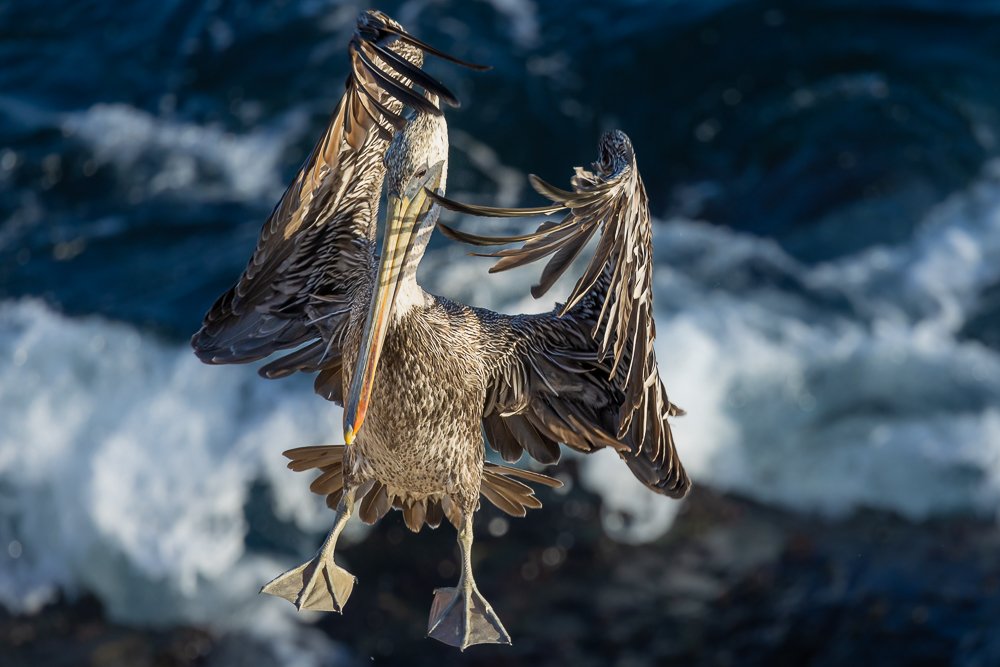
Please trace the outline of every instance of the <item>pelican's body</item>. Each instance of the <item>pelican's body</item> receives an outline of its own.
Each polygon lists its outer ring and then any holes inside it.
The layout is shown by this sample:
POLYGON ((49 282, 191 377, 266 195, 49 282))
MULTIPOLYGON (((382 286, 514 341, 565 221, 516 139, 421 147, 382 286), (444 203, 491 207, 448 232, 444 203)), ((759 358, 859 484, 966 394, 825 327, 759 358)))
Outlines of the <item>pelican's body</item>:
MULTIPOLYGON (((390 323, 371 399, 372 405, 357 439, 345 454, 347 475, 360 485, 372 479, 387 486, 388 492, 407 500, 440 502, 446 495, 464 510, 474 510, 478 501, 484 458, 480 421, 485 394, 485 372, 473 332, 481 327, 471 310, 426 294, 426 303, 415 305, 390 323)), ((347 341, 345 360, 349 369, 355 365, 360 328, 347 341)))
POLYGON ((304 447, 287 451, 292 470, 320 470, 311 487, 337 512, 334 526, 316 557, 267 584, 262 591, 288 599, 301 609, 341 611, 353 589, 354 577, 333 561, 337 540, 352 513, 372 524, 393 508, 401 510, 408 528, 437 527, 445 518, 457 528, 463 563, 457 587, 436 590, 427 634, 462 649, 473 643, 510 643, 506 630, 475 584, 471 568, 472 524, 482 496, 514 517, 541 505, 526 482, 558 487, 558 482, 544 475, 485 462, 484 439, 509 462, 526 453, 543 464, 556 462, 562 444, 583 452, 612 447, 644 485, 659 493, 679 498, 690 485, 674 449, 667 418, 681 413, 668 399, 658 376, 652 342, 650 220, 631 145, 624 133, 605 134, 594 172, 578 169, 570 193, 535 180, 535 187, 555 204, 525 211, 465 206, 444 198, 448 167, 447 127, 436 100, 458 104, 446 89, 421 71, 423 51, 437 53, 380 12, 366 12, 351 47, 353 69, 346 94, 323 138, 265 225, 257 249, 240 281, 217 301, 192 341, 198 355, 208 363, 241 363, 292 350, 260 370, 271 379, 299 371, 317 373, 316 392, 344 406, 344 445, 304 447), (603 230, 596 254, 566 305, 540 315, 510 316, 467 306, 425 292, 416 281, 417 267, 436 225, 453 238, 481 245, 526 241, 521 249, 499 251, 498 271, 552 255, 534 295, 545 293, 598 228, 603 230), (465 234, 439 224, 440 205, 490 216, 570 211, 561 223, 544 223, 535 234, 497 239, 465 234), (383 180, 388 194, 381 251, 376 255, 376 217, 383 180))

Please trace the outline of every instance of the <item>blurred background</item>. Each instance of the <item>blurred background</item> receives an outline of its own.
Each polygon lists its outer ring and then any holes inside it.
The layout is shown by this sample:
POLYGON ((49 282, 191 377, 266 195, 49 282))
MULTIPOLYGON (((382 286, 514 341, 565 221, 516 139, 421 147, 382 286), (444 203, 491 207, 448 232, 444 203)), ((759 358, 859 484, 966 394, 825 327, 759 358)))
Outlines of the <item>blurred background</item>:
MULTIPOLYGON (((513 648, 474 647, 462 655, 423 637, 432 591, 457 577, 452 529, 409 534, 395 513, 370 531, 356 525, 339 557, 361 579, 343 616, 298 614, 283 600, 256 596, 260 585, 313 552, 333 518, 279 454, 292 446, 341 441, 341 410, 312 394, 310 378, 264 382, 251 367, 202 367, 186 344, 209 305, 242 271, 263 221, 321 132, 344 87, 347 42, 363 2, 323 0, 86 2, 79 0, 0 0, 0 663, 6 666, 343 665, 1000 665, 1000 159, 1000 3, 995 0, 619 0, 388 0, 378 5, 421 38, 462 58, 495 66, 483 75, 433 61, 427 66, 465 102, 448 116, 452 141, 450 195, 493 205, 539 205, 525 174, 565 185, 573 167, 593 161, 600 131, 620 127, 632 137, 655 217, 657 354, 670 397, 688 411, 674 430, 696 490, 681 504, 649 494, 612 456, 566 457, 557 469, 567 489, 542 493, 545 508, 513 522, 486 506, 477 519, 477 579, 514 638, 513 648)), ((486 279, 488 263, 437 237, 421 272, 431 291, 507 312, 546 310, 570 285, 540 303, 527 296, 538 267, 486 279)), ((469 229, 515 224, 451 219, 469 229)))

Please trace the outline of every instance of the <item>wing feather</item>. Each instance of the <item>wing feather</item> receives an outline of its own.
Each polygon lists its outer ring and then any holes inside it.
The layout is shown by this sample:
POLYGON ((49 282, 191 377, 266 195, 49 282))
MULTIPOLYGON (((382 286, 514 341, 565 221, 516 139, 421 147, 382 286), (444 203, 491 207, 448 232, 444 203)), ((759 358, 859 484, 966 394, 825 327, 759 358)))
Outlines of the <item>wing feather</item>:
MULTIPOLYGON (((281 350, 295 349, 291 354, 262 368, 265 377, 282 377, 297 371, 317 371, 332 365, 338 366, 344 331, 356 290, 374 260, 375 221, 385 168, 382 161, 393 133, 404 125, 403 106, 440 115, 439 100, 457 106, 455 95, 421 69, 425 52, 481 70, 440 52, 408 34, 401 25, 379 11, 362 12, 348 48, 350 67, 345 92, 319 141, 261 229, 256 248, 238 282, 215 302, 191 342, 197 355, 207 363, 243 363, 258 360, 281 350)), ((339 392, 326 381, 337 378, 335 373, 317 385, 317 390, 332 400, 339 400, 339 392)))
POLYGON ((563 190, 532 175, 531 186, 554 204, 530 209, 482 207, 435 197, 444 207, 469 214, 498 217, 566 212, 561 222, 545 221, 531 234, 492 237, 443 228, 447 237, 481 247, 520 242, 521 246, 484 253, 499 259, 490 271, 504 271, 549 257, 532 295, 540 298, 561 277, 597 232, 600 236, 593 256, 564 304, 551 314, 515 319, 508 333, 488 398, 486 420, 494 420, 486 434, 496 433, 505 459, 517 453, 495 421, 498 414, 523 450, 545 462, 553 457, 547 447, 536 457, 538 435, 586 452, 605 447, 616 448, 639 479, 656 491, 679 498, 691 485, 678 457, 667 417, 683 413, 668 400, 657 367, 654 348, 655 330, 652 296, 652 227, 647 196, 637 168, 633 147, 626 134, 615 131, 602 136, 599 159, 589 171, 578 167, 571 181, 573 191, 563 190), (529 432, 522 423, 512 421, 517 417, 534 428, 529 432), (582 330, 588 334, 583 342, 578 335, 582 330))

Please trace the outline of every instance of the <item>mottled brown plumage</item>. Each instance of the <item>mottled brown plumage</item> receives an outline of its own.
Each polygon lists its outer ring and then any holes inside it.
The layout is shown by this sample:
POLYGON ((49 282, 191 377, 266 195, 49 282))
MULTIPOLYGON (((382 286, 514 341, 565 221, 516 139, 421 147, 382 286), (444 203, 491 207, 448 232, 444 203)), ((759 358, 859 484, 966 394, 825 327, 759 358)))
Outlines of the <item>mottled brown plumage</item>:
MULTIPOLYGON (((243 363, 291 350, 260 370, 267 378, 281 377, 297 371, 317 372, 315 388, 321 396, 344 405, 346 445, 307 447, 286 451, 292 471, 319 470, 310 487, 336 509, 335 525, 315 558, 271 581, 262 591, 286 598, 302 609, 340 611, 353 590, 354 577, 334 563, 336 541, 353 512, 369 524, 398 508, 411 531, 446 520, 458 528, 463 563, 457 587, 436 590, 427 634, 462 649, 473 643, 509 643, 507 632, 476 586, 471 567, 472 520, 482 497, 514 517, 541 505, 531 485, 558 486, 546 475, 486 462, 482 437, 510 463, 527 453, 542 464, 557 461, 562 443, 583 453, 612 447, 647 487, 672 496, 682 496, 689 483, 674 450, 667 417, 680 412, 666 400, 652 351, 650 220, 629 140, 619 133, 604 139, 594 172, 578 170, 572 194, 536 181, 535 186, 557 203, 531 212, 571 211, 562 223, 546 223, 534 234, 499 240, 527 242, 521 249, 501 251, 500 270, 553 254, 535 296, 549 288, 598 228, 602 233, 597 253, 567 304, 543 315, 503 315, 426 293, 416 282, 416 270, 441 211, 436 201, 477 213, 515 212, 462 205, 444 199, 448 161, 447 127, 438 102, 458 103, 449 91, 421 71, 422 50, 442 55, 409 35, 382 13, 366 12, 350 45, 352 75, 329 128, 262 230, 258 246, 239 282, 214 305, 192 342, 199 357, 209 363, 243 363), (377 257, 375 221, 383 179, 387 193, 384 241, 377 257)), ((484 244, 496 241, 448 230, 452 237, 484 244)))
MULTIPOLYGON (((512 516, 524 517, 527 509, 536 509, 542 506, 533 489, 521 480, 554 488, 561 487, 562 483, 548 476, 522 469, 484 462, 480 493, 499 509, 512 516)), ((405 492, 401 495, 382 482, 375 482, 360 501, 359 518, 366 523, 373 524, 383 517, 392 507, 400 508, 411 505, 418 508, 406 525, 415 533, 425 524, 436 529, 444 516, 441 500, 433 495, 419 497, 405 492)), ((322 473, 311 483, 310 490, 318 494, 327 496, 329 506, 336 508, 343 493, 344 479, 342 462, 347 445, 326 445, 296 448, 283 453, 290 460, 288 468, 295 471, 317 469, 322 473)), ((461 514, 453 512, 448 518, 456 528, 460 528, 461 514)))

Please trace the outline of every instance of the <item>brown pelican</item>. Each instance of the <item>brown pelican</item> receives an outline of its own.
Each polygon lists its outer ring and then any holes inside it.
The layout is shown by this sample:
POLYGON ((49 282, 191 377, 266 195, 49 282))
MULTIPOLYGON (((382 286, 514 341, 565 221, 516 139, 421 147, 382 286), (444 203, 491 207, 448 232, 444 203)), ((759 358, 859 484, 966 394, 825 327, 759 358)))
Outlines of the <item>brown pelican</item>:
POLYGON ((444 199, 448 160, 447 126, 435 101, 457 103, 447 89, 421 71, 422 51, 443 55, 415 39, 382 13, 363 14, 351 45, 352 71, 346 92, 323 138, 264 226, 255 252, 239 282, 218 300, 192 342, 198 356, 208 363, 239 363, 260 359, 280 350, 293 350, 260 369, 266 378, 282 377, 297 371, 317 372, 316 392, 344 407, 345 445, 306 447, 286 451, 292 470, 320 470, 311 487, 336 511, 334 526, 315 558, 267 583, 262 592, 284 597, 301 609, 342 611, 356 580, 333 560, 338 536, 356 508, 362 521, 375 522, 391 508, 400 509, 411 531, 447 520, 457 528, 463 566, 456 587, 436 589, 428 626, 428 636, 461 648, 478 643, 510 643, 509 635, 474 581, 471 563, 473 517, 482 496, 515 517, 541 504, 525 482, 556 486, 558 482, 541 474, 485 462, 483 438, 510 463, 526 452, 542 464, 558 460, 560 443, 584 453, 611 446, 648 488, 676 498, 690 485, 674 449, 667 417, 681 412, 667 400, 653 356, 649 214, 631 147, 623 133, 606 134, 593 172, 578 170, 570 193, 532 181, 554 204, 525 210, 472 207, 444 199), (506 315, 464 305, 425 292, 416 281, 416 270, 443 205, 479 214, 516 215, 570 211, 560 223, 544 223, 535 234, 494 239, 445 229, 451 237, 480 244, 525 241, 524 248, 500 251, 500 270, 553 255, 534 294, 544 293, 599 228, 602 234, 596 253, 568 302, 546 315, 506 315), (374 224, 383 177, 387 193, 383 243, 376 256, 374 224))

